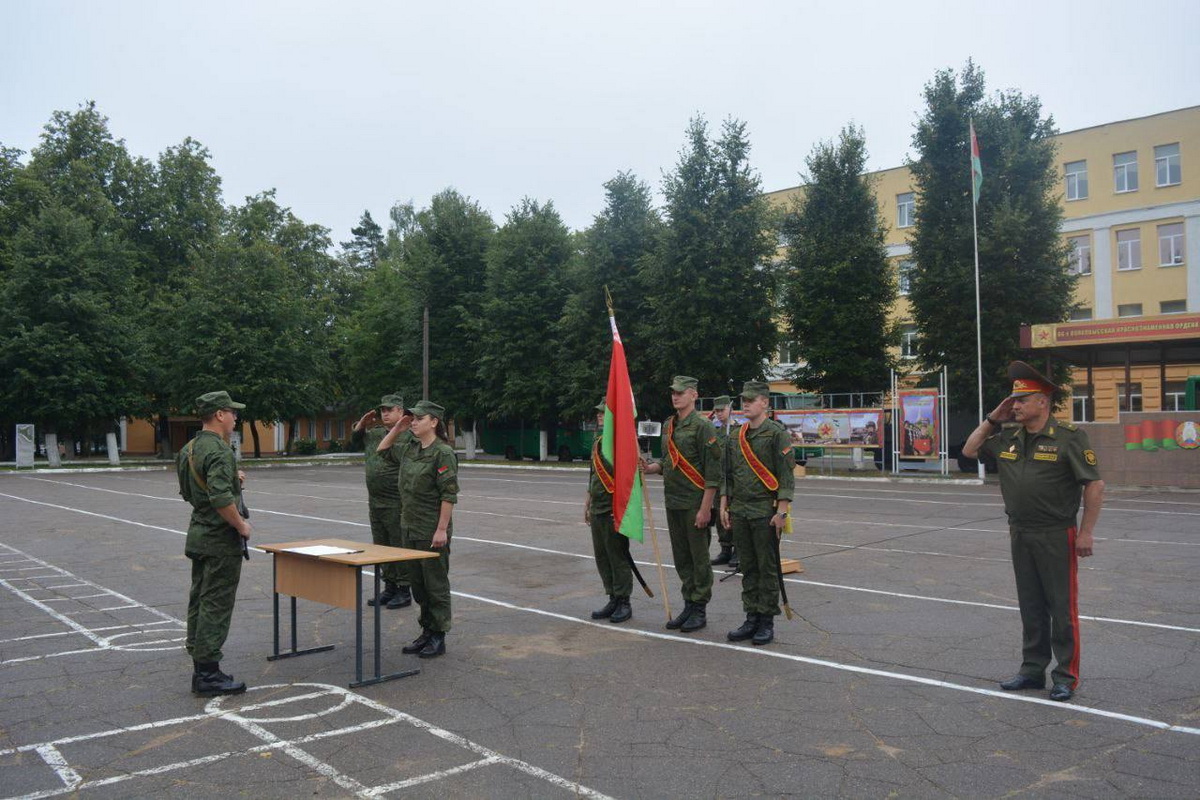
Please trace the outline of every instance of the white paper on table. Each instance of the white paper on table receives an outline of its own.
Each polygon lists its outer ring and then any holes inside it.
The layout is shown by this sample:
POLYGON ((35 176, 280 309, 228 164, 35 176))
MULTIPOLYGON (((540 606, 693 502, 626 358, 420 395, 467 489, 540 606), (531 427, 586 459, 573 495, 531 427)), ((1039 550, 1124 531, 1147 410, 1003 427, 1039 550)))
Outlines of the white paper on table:
POLYGON ((283 552, 295 553, 313 556, 342 555, 364 552, 363 551, 341 547, 324 545, 314 545, 284 549, 283 552))

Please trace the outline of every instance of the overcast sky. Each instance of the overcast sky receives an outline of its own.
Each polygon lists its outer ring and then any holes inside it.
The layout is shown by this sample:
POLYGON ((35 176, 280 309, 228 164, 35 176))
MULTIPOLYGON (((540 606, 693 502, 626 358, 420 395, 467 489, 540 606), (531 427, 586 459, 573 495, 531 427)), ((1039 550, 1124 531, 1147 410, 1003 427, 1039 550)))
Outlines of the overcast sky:
POLYGON ((663 171, 675 164, 689 118, 702 113, 716 130, 726 116, 745 120, 765 191, 794 186, 815 142, 833 137, 851 120, 865 128, 872 170, 900 165, 908 152, 923 87, 936 70, 974 60, 985 70, 990 90, 1016 88, 1039 97, 1062 131, 1200 104, 1200 2, 1077 0, 826 2, 653 2, 525 2, 346 2, 0 0, 0 143, 29 151, 52 113, 93 99, 133 154, 151 158, 190 135, 209 148, 229 204, 270 187, 304 221, 329 226, 335 241, 344 241, 365 208, 382 224, 397 200, 426 205, 433 194, 450 186, 478 200, 500 222, 523 195, 553 202, 570 228, 586 228, 603 206, 603 182, 625 169, 658 188, 663 171))

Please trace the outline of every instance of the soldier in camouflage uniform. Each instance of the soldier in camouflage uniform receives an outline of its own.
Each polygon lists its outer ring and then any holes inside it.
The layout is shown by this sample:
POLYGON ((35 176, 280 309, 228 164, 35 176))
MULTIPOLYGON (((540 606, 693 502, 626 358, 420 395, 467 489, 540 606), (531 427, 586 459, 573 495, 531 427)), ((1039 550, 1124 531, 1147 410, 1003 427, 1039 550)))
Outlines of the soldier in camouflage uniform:
POLYGON ((605 414, 605 402, 596 405, 597 430, 592 450, 588 489, 585 499, 584 520, 590 525, 595 560, 605 591, 609 597, 608 603, 590 615, 592 619, 606 619, 617 624, 627 621, 632 615, 630 600, 632 585, 632 570, 628 555, 628 538, 615 530, 612 506, 613 493, 615 489, 612 465, 605 459, 601 450, 602 431, 605 414))
POLYGON ((196 402, 196 413, 202 422, 202 429, 178 454, 176 467, 180 494, 193 508, 187 531, 185 553, 191 564, 191 588, 188 601, 186 648, 194 663, 192 692, 201 696, 244 693, 246 685, 220 670, 223 646, 229 631, 243 559, 243 540, 250 537, 251 525, 240 513, 243 474, 237 469, 235 455, 228 441, 237 423, 236 410, 245 408, 244 404, 234 402, 224 390, 201 395, 196 402))
MULTIPOLYGON (((365 457, 366 479, 372 540, 375 544, 402 548, 403 539, 401 527, 402 506, 398 482, 398 461, 385 458, 378 453, 378 445, 389 429, 399 422, 404 413, 403 399, 397 394, 388 394, 381 399, 379 409, 371 409, 353 425, 351 443, 353 448, 362 447, 365 457), (374 424, 381 420, 383 427, 374 424)), ((412 603, 411 591, 404 568, 397 561, 379 566, 384 583, 384 589, 377 598, 369 598, 368 605, 385 604, 388 609, 404 608, 412 603)))
MULTIPOLYGON (((714 410, 711 418, 717 431, 718 441, 722 451, 722 473, 727 474, 730 437, 732 422, 732 398, 726 394, 714 399, 714 410)), ((714 566, 728 565, 733 571, 739 570, 739 560, 733 541, 732 529, 723 525, 719 514, 713 514, 713 523, 716 529, 720 552, 710 563, 714 566)))
POLYGON ((1007 371, 1014 384, 1010 395, 983 420, 964 445, 963 454, 972 458, 985 451, 996 459, 1010 532, 1010 546, 1023 629, 1023 660, 1018 675, 999 684, 1003 690, 1042 689, 1045 685, 1045 671, 1054 656, 1050 700, 1068 701, 1078 687, 1080 650, 1078 609, 1077 559, 1093 555, 1094 530, 1103 503, 1104 483, 1099 474, 1097 458, 1084 431, 1051 415, 1056 385, 1028 364, 1015 360, 1007 371), (1082 497, 1084 508, 1083 518, 1075 527, 1082 497))

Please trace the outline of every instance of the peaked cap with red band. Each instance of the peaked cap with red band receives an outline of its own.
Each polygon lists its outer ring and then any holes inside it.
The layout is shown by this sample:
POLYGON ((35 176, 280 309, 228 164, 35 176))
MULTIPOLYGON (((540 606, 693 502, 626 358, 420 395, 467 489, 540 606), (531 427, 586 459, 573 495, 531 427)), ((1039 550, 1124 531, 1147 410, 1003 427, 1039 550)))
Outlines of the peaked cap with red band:
POLYGON ((1035 393, 1042 393, 1051 398, 1057 389, 1055 385, 1041 373, 1023 361, 1014 361, 1009 364, 1007 373, 1013 384, 1010 396, 1015 397, 1024 396, 1035 393))

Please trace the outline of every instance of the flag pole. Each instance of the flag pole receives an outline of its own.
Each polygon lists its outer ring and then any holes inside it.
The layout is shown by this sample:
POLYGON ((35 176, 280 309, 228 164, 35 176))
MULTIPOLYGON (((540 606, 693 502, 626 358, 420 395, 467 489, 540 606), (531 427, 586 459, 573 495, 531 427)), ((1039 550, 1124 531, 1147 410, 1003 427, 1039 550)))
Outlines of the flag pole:
POLYGON ((665 574, 661 559, 649 494, 644 481, 644 475, 639 468, 638 477, 642 484, 643 499, 651 535, 653 553, 660 581, 661 591, 665 614, 668 621, 672 618, 665 579, 665 574))
MULTIPOLYGON (((974 255, 974 270, 977 359, 978 423, 982 424, 984 417, 982 355, 981 316, 980 279, 977 220, 976 151, 977 145, 972 118, 969 122, 970 138, 969 147, 972 196, 972 212, 974 255)), ((977 475, 980 480, 985 479, 985 467, 981 458, 977 463, 977 475)), ((980 167, 979 174, 982 183, 982 172, 980 167)))

